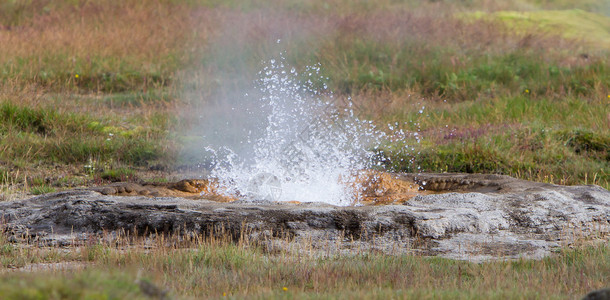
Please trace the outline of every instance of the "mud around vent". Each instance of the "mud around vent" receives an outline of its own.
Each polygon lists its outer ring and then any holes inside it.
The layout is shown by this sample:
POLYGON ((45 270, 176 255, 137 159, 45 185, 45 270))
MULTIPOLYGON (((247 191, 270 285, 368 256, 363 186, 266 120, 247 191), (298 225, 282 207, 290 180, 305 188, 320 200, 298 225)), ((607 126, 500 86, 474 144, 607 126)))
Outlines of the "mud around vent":
POLYGON ((316 202, 304 203, 253 202, 218 195, 210 180, 187 180, 174 183, 150 185, 126 183, 48 194, 25 200, 0 203, 2 227, 14 242, 33 242, 48 245, 63 245, 117 232, 159 233, 183 235, 190 234, 212 235, 221 234, 248 238, 270 251, 299 249, 306 242, 307 247, 325 252, 381 251, 387 253, 416 253, 472 260, 521 257, 542 257, 559 248, 583 239, 593 242, 610 240, 610 192, 598 186, 562 186, 524 181, 506 176, 473 174, 385 174, 361 195, 366 205, 341 207, 316 202))
MULTIPOLYGON (((231 202, 239 200, 239 196, 227 196, 220 192, 217 183, 214 179, 186 179, 172 183, 145 183, 119 182, 103 186, 93 187, 86 189, 101 193, 102 195, 123 196, 171 197, 180 197, 195 200, 208 200, 218 202, 231 202)), ((361 184, 359 202, 353 204, 366 205, 374 205, 402 203, 418 195, 425 193, 424 188, 413 179, 395 174, 376 172, 366 172, 357 181, 361 184)))

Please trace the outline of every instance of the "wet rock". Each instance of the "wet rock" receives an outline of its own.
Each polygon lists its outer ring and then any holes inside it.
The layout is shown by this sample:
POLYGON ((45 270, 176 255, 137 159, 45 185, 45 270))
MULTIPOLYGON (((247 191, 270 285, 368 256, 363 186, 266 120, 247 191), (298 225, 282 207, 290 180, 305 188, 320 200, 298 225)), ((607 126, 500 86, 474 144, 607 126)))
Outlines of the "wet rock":
POLYGON ((63 245, 98 235, 129 231, 144 235, 152 233, 180 234, 227 235, 235 239, 246 237, 271 252, 284 250, 297 251, 304 248, 325 252, 381 251, 385 253, 417 253, 461 259, 478 260, 513 257, 544 257, 559 247, 569 245, 579 239, 607 240, 610 233, 610 192, 598 186, 562 186, 522 181, 507 176, 470 174, 399 174, 402 180, 430 187, 434 191, 415 196, 402 205, 389 205, 338 207, 321 203, 280 203, 267 201, 254 203, 242 200, 226 203, 204 199, 196 200, 173 196, 151 197, 144 196, 138 186, 124 185, 121 193, 130 193, 130 197, 118 196, 103 189, 76 190, 49 194, 25 200, 0 203, 0 218, 3 230, 15 241, 30 242, 34 241, 49 245, 63 245))
POLYGON ((605 288, 607 289, 602 289, 594 291, 591 292, 584 297, 583 300, 610 300, 610 288, 605 288))
POLYGON ((236 200, 231 197, 227 197, 220 194, 216 191, 217 184, 208 179, 186 179, 173 183, 146 183, 118 182, 103 186, 93 187, 87 188, 86 190, 96 191, 104 195, 123 196, 135 196, 166 197, 177 197, 193 199, 212 199, 218 202, 228 202, 236 200))

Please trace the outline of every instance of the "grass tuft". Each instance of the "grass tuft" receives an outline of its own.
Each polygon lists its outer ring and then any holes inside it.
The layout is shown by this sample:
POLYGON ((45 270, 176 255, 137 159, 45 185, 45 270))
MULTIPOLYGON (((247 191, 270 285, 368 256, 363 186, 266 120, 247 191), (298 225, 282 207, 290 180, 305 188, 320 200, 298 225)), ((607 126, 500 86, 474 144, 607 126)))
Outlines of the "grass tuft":
POLYGON ((114 169, 106 170, 99 175, 101 179, 110 181, 114 182, 121 181, 132 181, 136 179, 136 172, 133 170, 129 168, 118 168, 114 169))
POLYGON ((52 193, 56 191, 57 190, 53 187, 46 185, 43 185, 39 186, 35 186, 30 189, 30 193, 34 195, 39 195, 43 194, 52 193))
POLYGON ((563 132, 558 135, 565 141, 568 146, 572 148, 575 153, 582 155, 589 155, 600 160, 610 161, 610 136, 604 135, 589 131, 576 130, 569 132, 563 132))
POLYGON ((21 107, 11 103, 5 102, 0 105, 0 118, 2 121, 2 126, 0 128, 3 132, 7 132, 13 129, 45 135, 51 131, 53 122, 56 117, 53 111, 45 110, 37 110, 26 107, 21 107))

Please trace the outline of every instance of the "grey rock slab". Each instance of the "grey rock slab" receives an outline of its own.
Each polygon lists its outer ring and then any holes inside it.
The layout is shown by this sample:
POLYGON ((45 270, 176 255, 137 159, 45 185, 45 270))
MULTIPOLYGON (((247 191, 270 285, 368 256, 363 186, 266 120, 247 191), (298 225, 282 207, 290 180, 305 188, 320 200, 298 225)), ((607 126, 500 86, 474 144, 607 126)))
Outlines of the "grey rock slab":
POLYGON ((168 234, 228 235, 235 239, 246 237, 272 252, 281 250, 300 251, 307 249, 323 253, 380 251, 386 253, 414 253, 477 261, 500 258, 532 257, 539 258, 583 238, 606 241, 610 235, 610 192, 598 186, 562 186, 529 182, 505 176, 472 174, 404 174, 405 180, 426 181, 439 193, 418 195, 402 205, 339 207, 321 203, 294 204, 269 202, 251 203, 243 200, 227 203, 171 197, 119 196, 105 195, 95 190, 74 190, 44 195, 25 200, 0 203, 0 225, 14 242, 36 242, 51 245, 66 245, 95 237, 121 232, 168 234))

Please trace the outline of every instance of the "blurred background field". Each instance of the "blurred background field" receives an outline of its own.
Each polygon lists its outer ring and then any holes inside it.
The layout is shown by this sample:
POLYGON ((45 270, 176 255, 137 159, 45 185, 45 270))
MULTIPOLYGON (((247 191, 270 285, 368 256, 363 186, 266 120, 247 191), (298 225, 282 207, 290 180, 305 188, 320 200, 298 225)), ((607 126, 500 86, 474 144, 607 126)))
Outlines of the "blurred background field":
POLYGON ((473 172, 505 174, 531 180, 565 184, 596 184, 609 188, 610 150, 610 3, 606 1, 387 1, 233 1, 177 0, 79 1, 12 0, 0 2, 0 182, 4 198, 18 197, 17 192, 29 194, 113 180, 157 180, 206 165, 205 159, 196 155, 203 141, 198 115, 219 95, 234 93, 241 85, 255 80, 262 62, 282 53, 288 63, 301 72, 318 62, 328 87, 339 100, 352 99, 358 116, 420 134, 422 142, 406 141, 412 151, 400 151, 402 145, 388 144, 381 155, 399 157, 388 167, 395 171, 473 172))
MULTIPOLYGON (((298 72, 306 72, 308 66, 319 64, 325 83, 339 103, 353 102, 356 115, 412 133, 406 143, 387 143, 378 154, 395 158, 385 168, 408 172, 472 172, 505 174, 525 179, 560 184, 596 184, 610 189, 610 1, 526 0, 491 1, 485 0, 451 1, 375 0, 371 1, 223 0, 8 0, 0 1, 0 200, 10 200, 71 188, 117 181, 166 182, 180 176, 202 175, 208 163, 202 154, 205 116, 218 98, 240 96, 243 87, 256 80, 263 61, 282 55, 298 72)), ((323 257, 286 253, 268 253, 244 241, 191 241, 158 239, 155 246, 146 241, 123 241, 118 246, 96 242, 68 249, 15 244, 0 232, 0 292, 6 299, 161 298, 166 295, 184 298, 258 298, 262 299, 373 298, 469 299, 474 298, 577 298, 608 283, 609 246, 567 245, 555 255, 544 259, 475 263, 409 255, 397 256, 368 253, 323 257), (66 263, 65 271, 44 272, 43 267, 66 263), (33 265, 33 272, 10 273, 33 265)))

